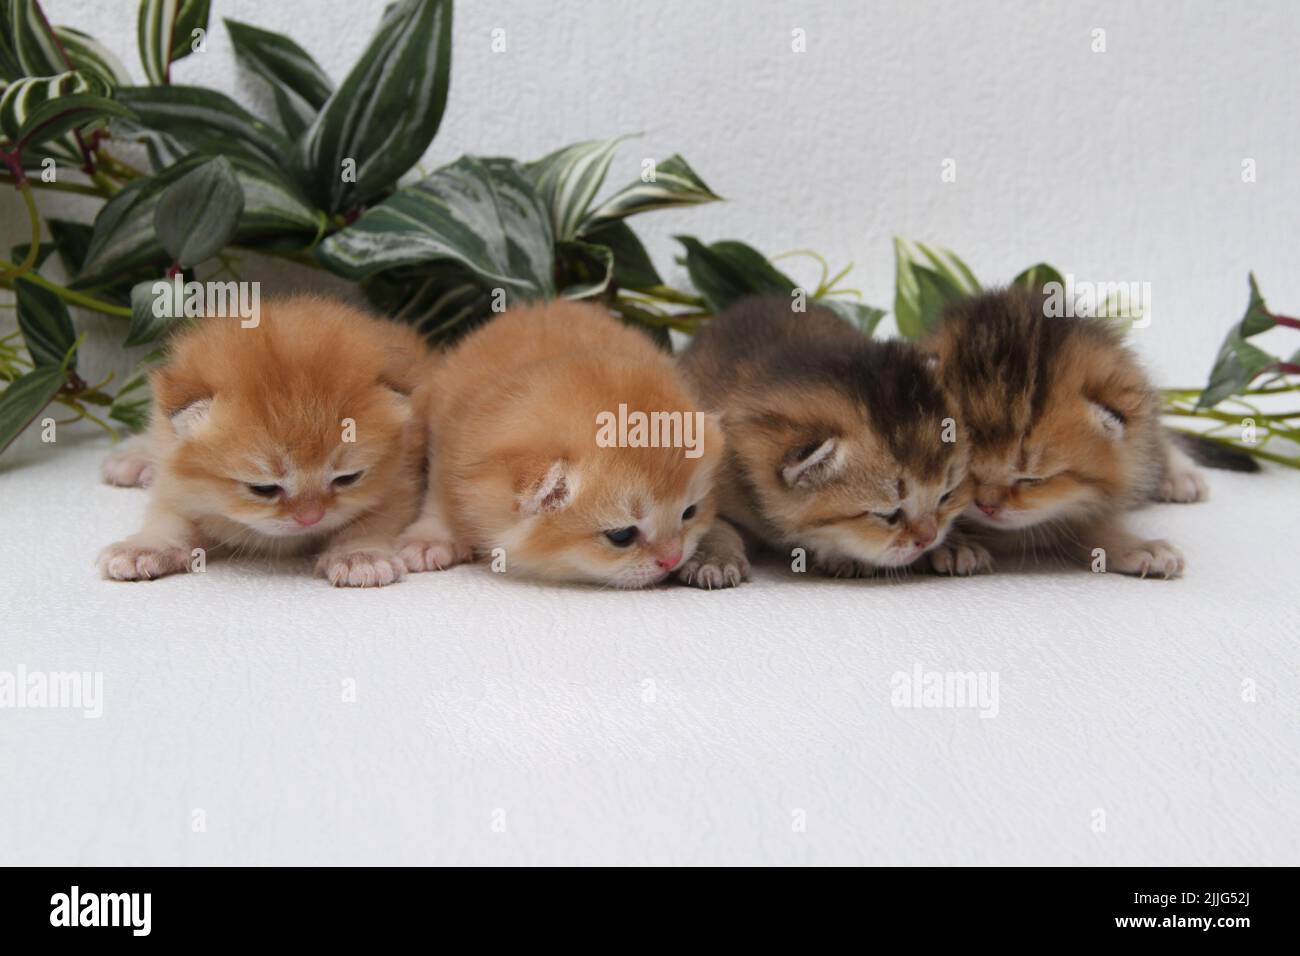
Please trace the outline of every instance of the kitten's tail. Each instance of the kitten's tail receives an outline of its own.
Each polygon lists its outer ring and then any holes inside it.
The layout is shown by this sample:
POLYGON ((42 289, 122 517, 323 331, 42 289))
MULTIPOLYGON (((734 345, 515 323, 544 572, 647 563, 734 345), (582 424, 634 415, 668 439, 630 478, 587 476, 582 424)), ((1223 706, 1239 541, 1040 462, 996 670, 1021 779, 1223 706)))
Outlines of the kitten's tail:
POLYGON ((1197 463, 1207 467, 1240 472, 1258 472, 1260 467, 1257 461, 1247 453, 1201 436, 1167 429, 1167 433, 1172 441, 1197 463))

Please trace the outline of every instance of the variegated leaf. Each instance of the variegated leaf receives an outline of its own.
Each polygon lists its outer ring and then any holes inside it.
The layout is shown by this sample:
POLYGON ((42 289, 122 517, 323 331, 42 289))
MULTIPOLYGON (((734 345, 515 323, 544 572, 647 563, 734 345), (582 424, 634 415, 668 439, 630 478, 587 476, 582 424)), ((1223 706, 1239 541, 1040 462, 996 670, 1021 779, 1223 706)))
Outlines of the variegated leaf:
POLYGON ((244 204, 243 194, 230 162, 226 157, 213 157, 201 163, 178 178, 164 189, 155 208, 154 222, 159 241, 175 263, 183 268, 189 268, 214 256, 230 241, 238 227, 244 204))
POLYGON ((675 154, 656 166, 651 181, 645 178, 649 171, 643 174, 642 180, 627 187, 604 202, 588 216, 584 224, 583 232, 604 222, 622 218, 650 210, 718 201, 722 198, 712 192, 681 157, 675 154))
POLYGON ((332 83, 308 53, 286 36, 227 19, 225 24, 239 60, 268 82, 274 96, 281 127, 288 136, 295 139, 308 128, 333 91, 332 83))
POLYGON ((54 292, 20 277, 15 284, 14 290, 18 323, 26 346, 35 366, 65 367, 65 360, 70 361, 76 342, 76 334, 66 305, 54 292))
MULTIPOLYGON (((168 258, 155 232, 154 215, 162 190, 205 161, 205 156, 192 156, 150 178, 132 181, 100 210, 82 269, 74 284, 84 287, 120 279, 148 266, 165 264, 168 258)), ((318 230, 319 218, 303 196, 278 171, 258 162, 233 156, 229 160, 244 197, 244 206, 235 239, 242 242, 254 242, 266 236, 280 241, 295 236, 304 245, 318 230)))
POLYGON ((37 0, 5 0, 3 11, 5 15, 5 32, 14 58, 21 71, 19 76, 36 77, 48 77, 68 71, 73 65, 60 50, 52 29, 46 20, 37 0))
POLYGON ((585 242, 567 241, 556 244, 563 284, 559 294, 567 299, 582 299, 599 295, 609 287, 614 271, 614 254, 609 248, 585 242))
POLYGON ((373 40, 339 88, 331 95, 296 146, 296 165, 317 203, 331 213, 353 209, 384 194, 418 161, 434 137, 445 108, 450 79, 452 0, 403 0, 388 9, 373 40))
POLYGON ((355 281, 389 269, 425 263, 454 262, 470 270, 485 283, 505 288, 510 298, 543 298, 555 295, 553 238, 548 213, 523 170, 511 160, 464 157, 366 211, 355 223, 326 239, 318 249, 318 257, 333 271, 355 281))
POLYGON ((150 87, 121 87, 115 98, 138 114, 139 120, 115 123, 114 130, 125 138, 142 140, 150 147, 152 160, 165 166, 191 154, 218 155, 242 157, 280 168, 293 147, 281 132, 245 110, 225 95, 205 88, 181 86, 154 86, 150 87))
POLYGON ((492 293, 471 271, 456 263, 444 262, 421 268, 393 270, 373 276, 362 284, 369 300, 377 309, 399 321, 412 325, 431 341, 447 342, 467 332, 492 313, 492 293))
POLYGON ((206 30, 209 14, 210 0, 141 0, 137 23, 137 36, 140 59, 147 78, 152 85, 165 85, 170 83, 170 68, 172 63, 188 55, 193 49, 195 30, 206 30))
POLYGON ((129 116, 131 111, 108 99, 108 86, 96 75, 71 71, 50 77, 27 77, 8 84, 0 95, 0 133, 5 141, 20 148, 60 136, 69 131, 111 116, 129 116))
POLYGON ((945 306, 953 301, 980 292, 980 284, 966 264, 952 252, 896 237, 894 241, 896 261, 895 319, 900 335, 914 340, 930 331, 945 306))
POLYGON ((130 84, 131 80, 124 66, 114 53, 101 43, 82 31, 68 27, 61 26, 54 29, 61 45, 76 69, 82 72, 99 76, 109 88, 130 84))
POLYGON ((67 379, 66 371, 58 366, 39 366, 12 382, 0 394, 0 454, 4 451, 25 428, 33 422, 55 397, 67 379))
POLYGON ((625 137, 583 142, 563 148, 527 165, 526 170, 550 212, 553 229, 558 240, 565 241, 576 237, 594 198, 603 183, 615 151, 625 137))

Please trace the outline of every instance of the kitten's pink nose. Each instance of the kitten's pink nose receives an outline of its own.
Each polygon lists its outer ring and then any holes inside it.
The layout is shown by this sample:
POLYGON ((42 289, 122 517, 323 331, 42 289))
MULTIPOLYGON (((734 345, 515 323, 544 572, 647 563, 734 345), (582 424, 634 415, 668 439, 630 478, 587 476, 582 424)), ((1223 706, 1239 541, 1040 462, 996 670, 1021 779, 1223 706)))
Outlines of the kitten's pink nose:
POLYGON ((991 517, 995 515, 999 509, 999 504, 978 503, 978 508, 985 514, 991 517))
POLYGON ((307 527, 314 525, 322 519, 325 513, 323 505, 318 502, 309 502, 296 509, 293 513, 293 518, 300 526, 307 527))
POLYGON ((682 551, 679 547, 656 558, 656 563, 662 570, 671 571, 681 561, 682 555, 682 551))
POLYGON ((937 536, 937 522, 932 518, 928 518, 913 525, 911 529, 914 547, 924 548, 933 543, 937 536))

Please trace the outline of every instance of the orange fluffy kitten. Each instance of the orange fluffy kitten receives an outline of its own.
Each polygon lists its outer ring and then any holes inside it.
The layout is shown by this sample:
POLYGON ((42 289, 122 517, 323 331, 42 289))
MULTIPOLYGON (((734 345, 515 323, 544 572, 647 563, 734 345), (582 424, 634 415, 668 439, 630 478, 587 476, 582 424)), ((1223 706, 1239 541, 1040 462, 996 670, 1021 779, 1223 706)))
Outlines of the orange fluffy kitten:
POLYGON ((633 588, 663 582, 689 559, 714 518, 711 479, 724 450, 721 430, 713 419, 703 414, 667 357, 642 333, 622 325, 595 306, 558 301, 511 310, 470 334, 439 364, 423 394, 429 425, 429 489, 420 518, 401 536, 400 556, 410 571, 442 569, 477 553, 502 563, 507 572, 633 588), (633 420, 637 414, 678 415, 676 436, 690 447, 644 447, 649 435, 629 430, 611 445, 610 416, 633 420))
POLYGON ((237 318, 206 318, 172 340, 167 363, 152 376, 154 405, 144 449, 107 461, 104 476, 113 483, 148 483, 151 493, 143 528, 136 534, 105 549, 98 562, 104 578, 140 581, 190 569, 194 549, 286 553, 321 552, 316 570, 337 586, 378 586, 400 579, 404 569, 393 548, 396 535, 417 513, 422 486, 423 431, 414 418, 411 392, 423 378, 427 351, 414 330, 369 316, 335 300, 304 296, 265 302, 257 326, 245 329, 237 318))

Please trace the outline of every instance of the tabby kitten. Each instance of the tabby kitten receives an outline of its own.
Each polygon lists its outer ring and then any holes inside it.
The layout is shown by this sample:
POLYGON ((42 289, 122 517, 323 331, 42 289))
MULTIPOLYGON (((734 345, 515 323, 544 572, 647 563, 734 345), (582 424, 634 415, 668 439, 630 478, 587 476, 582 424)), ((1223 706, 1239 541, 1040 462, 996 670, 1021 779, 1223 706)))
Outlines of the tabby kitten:
POLYGON ((410 571, 440 570, 478 555, 488 557, 496 571, 637 589, 664 581, 691 557, 715 516, 711 484, 724 444, 718 423, 703 413, 670 361, 643 333, 622 325, 596 306, 558 301, 510 310, 470 334, 445 357, 432 374, 421 413, 429 425, 429 489, 420 517, 403 533, 399 553, 410 571), (603 423, 612 415, 632 416, 673 413, 693 447, 645 447, 630 430, 626 442, 602 442, 603 423))
POLYGON ((208 317, 173 339, 166 364, 152 376, 154 403, 146 443, 107 460, 103 476, 112 484, 148 484, 150 497, 142 530, 104 550, 98 561, 103 577, 119 580, 146 580, 191 569, 193 549, 282 553, 321 552, 316 571, 337 586, 379 586, 398 580, 405 571, 394 549, 395 536, 417 513, 422 486, 423 431, 413 420, 411 392, 422 379, 427 350, 412 329, 372 317, 334 300, 305 296, 264 302, 258 326, 245 328, 235 319, 208 317))
POLYGON ((923 355, 906 343, 873 341, 828 310, 818 307, 795 313, 790 299, 777 296, 744 299, 706 324, 679 360, 709 409, 721 415, 729 450, 718 488, 720 512, 730 523, 719 520, 684 573, 691 582, 704 587, 735 583, 749 574, 744 545, 733 524, 766 544, 785 549, 804 548, 816 568, 834 575, 855 575, 910 565, 921 558, 936 571, 967 574, 988 566, 988 555, 979 545, 944 541, 955 518, 969 502, 965 445, 959 438, 960 427, 923 355))
POLYGON ((1052 549, 1091 565, 1096 559, 1095 549, 1104 549, 1106 569, 1141 576, 1177 577, 1184 569, 1184 556, 1166 540, 1144 540, 1126 530, 1124 514, 1147 500, 1196 501, 1206 497, 1206 486, 1185 454, 1171 446, 1161 426, 1159 397, 1115 325, 1100 319, 1045 316, 1042 298, 1015 287, 961 302, 948 309, 924 347, 936 354, 944 386, 960 407, 972 445, 970 466, 975 496, 962 518, 985 530, 988 541, 1003 546, 1052 549))

